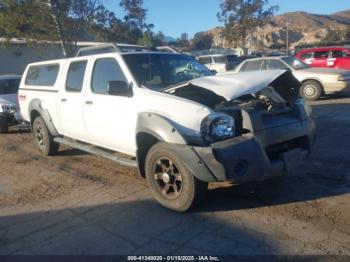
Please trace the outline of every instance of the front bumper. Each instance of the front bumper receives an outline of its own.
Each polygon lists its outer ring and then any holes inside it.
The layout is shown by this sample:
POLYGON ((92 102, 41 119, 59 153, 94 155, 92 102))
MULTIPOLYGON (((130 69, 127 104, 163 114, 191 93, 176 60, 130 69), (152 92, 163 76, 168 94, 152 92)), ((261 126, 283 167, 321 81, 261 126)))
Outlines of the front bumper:
POLYGON ((350 81, 338 81, 335 83, 325 83, 325 93, 328 94, 333 94, 338 92, 349 93, 350 93, 350 81))
POLYGON ((238 183, 253 181, 260 181, 281 175, 300 165, 303 160, 307 158, 315 141, 315 124, 313 120, 310 119, 285 126, 259 131, 253 134, 238 137, 215 143, 208 147, 201 147, 163 144, 179 157, 190 171, 199 179, 206 182, 225 181, 232 181, 238 183))

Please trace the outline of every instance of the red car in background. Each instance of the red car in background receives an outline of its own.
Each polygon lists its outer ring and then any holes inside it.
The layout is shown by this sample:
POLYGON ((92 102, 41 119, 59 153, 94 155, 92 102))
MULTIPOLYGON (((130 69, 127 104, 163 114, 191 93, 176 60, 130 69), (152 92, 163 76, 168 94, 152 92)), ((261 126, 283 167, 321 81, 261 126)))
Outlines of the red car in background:
POLYGON ((321 67, 345 69, 350 70, 350 49, 343 47, 323 47, 319 48, 306 49, 298 52, 295 56, 303 61, 313 67, 321 67))

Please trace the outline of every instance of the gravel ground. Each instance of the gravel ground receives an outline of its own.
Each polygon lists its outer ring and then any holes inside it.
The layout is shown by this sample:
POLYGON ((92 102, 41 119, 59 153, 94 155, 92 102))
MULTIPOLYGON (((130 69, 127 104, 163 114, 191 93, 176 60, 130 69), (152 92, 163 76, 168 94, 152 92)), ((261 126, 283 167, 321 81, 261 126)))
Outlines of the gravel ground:
POLYGON ((229 183, 211 184, 208 194, 201 206, 187 214, 178 214, 160 207, 153 199, 144 180, 138 177, 135 170, 119 166, 113 162, 75 150, 63 148, 58 156, 43 158, 33 146, 31 134, 14 132, 0 136, 0 255, 15 254, 151 254, 211 254, 215 255, 232 254, 319 255, 350 255, 350 98, 333 98, 312 103, 314 117, 318 126, 316 146, 310 159, 289 176, 270 181, 235 186, 229 183))

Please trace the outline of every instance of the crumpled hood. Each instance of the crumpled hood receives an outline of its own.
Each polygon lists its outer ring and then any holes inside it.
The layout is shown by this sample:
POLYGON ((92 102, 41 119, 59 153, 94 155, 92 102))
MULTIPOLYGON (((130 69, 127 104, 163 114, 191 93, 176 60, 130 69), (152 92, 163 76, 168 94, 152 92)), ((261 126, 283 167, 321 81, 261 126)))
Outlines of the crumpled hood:
POLYGON ((260 91, 269 85, 286 72, 285 70, 268 70, 264 71, 256 71, 237 73, 227 73, 213 76, 198 78, 190 81, 189 84, 196 86, 209 90, 215 93, 220 96, 224 97, 228 101, 242 96, 255 93, 260 91))

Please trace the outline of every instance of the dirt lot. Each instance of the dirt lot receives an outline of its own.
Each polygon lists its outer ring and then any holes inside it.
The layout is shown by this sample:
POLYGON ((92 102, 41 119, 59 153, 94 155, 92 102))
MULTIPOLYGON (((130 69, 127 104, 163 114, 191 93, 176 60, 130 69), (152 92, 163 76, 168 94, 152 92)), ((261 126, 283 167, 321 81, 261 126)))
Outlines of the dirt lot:
POLYGON ((162 208, 153 200, 144 180, 138 177, 134 170, 118 166, 114 163, 76 150, 64 149, 56 157, 42 158, 33 145, 30 133, 14 133, 0 136, 0 254, 187 254, 315 254, 350 255, 350 98, 342 99, 337 98, 313 103, 313 114, 318 126, 318 139, 311 159, 290 176, 267 182, 236 186, 226 183, 211 186, 206 199, 198 209, 186 214, 178 214, 162 208))

